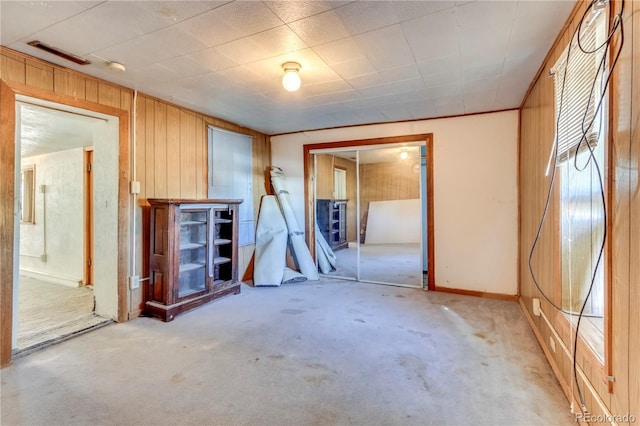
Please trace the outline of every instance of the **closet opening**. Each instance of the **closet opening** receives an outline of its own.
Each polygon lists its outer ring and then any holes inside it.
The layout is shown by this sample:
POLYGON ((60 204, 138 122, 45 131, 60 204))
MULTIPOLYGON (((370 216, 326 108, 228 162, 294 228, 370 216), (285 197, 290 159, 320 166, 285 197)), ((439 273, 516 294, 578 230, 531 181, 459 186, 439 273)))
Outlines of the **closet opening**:
POLYGON ((304 145, 305 166, 306 226, 307 241, 322 273, 325 277, 435 290, 433 239, 433 190, 432 167, 433 161, 432 134, 304 145))

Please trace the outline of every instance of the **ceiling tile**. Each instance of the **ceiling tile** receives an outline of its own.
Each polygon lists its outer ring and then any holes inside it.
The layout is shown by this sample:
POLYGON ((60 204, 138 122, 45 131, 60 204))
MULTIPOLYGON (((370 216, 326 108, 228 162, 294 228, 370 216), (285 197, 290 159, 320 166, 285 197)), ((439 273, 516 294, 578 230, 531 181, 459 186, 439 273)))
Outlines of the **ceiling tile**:
POLYGON ((497 61, 479 62, 466 64, 462 69, 461 76, 464 82, 474 81, 498 77, 502 74, 504 60, 495 60, 497 61))
POLYGON ((355 41, 352 37, 343 39, 327 43, 313 47, 313 49, 328 65, 332 65, 366 57, 365 53, 355 41))
POLYGON ((74 16, 84 11, 88 8, 94 7, 98 2, 69 1, 61 2, 5 1, 0 1, 0 38, 1 44, 7 46, 22 38, 56 24, 74 16), (26 18, 22 19, 14 19, 21 16, 26 18))
POLYGON ((308 47, 292 30, 283 25, 251 36, 246 37, 218 46, 217 51, 231 59, 238 64, 245 64, 295 51, 308 47))
POLYGON ((431 101, 432 104, 437 107, 455 104, 463 104, 463 98, 461 94, 457 95, 452 95, 436 97, 432 98, 431 101))
POLYGON ((349 33, 334 10, 326 12, 287 24, 296 34, 310 46, 314 46, 348 37, 349 33))
MULTIPOLYGON (((240 65, 238 66, 230 67, 216 71, 216 76, 225 79, 246 85, 249 84, 254 84, 266 78, 266 76, 259 71, 255 66, 249 65, 240 65)), ((276 75, 274 80, 278 80, 276 75)))
POLYGON ((447 9, 452 9, 455 5, 453 1, 435 1, 433 0, 429 1, 419 0, 417 1, 404 1, 392 2, 392 6, 396 16, 400 22, 410 20, 435 13, 447 9))
POLYGON ((437 106, 435 107, 436 111, 436 116, 441 117, 461 115, 465 113, 464 104, 460 103, 455 103, 451 104, 437 106))
POLYGON ((333 6, 329 2, 323 1, 308 1, 266 1, 265 3, 283 22, 288 23, 292 22, 311 16, 330 10, 333 6))
POLYGON ((439 74, 449 72, 454 72, 459 76, 460 62, 459 55, 456 54, 440 58, 431 58, 418 62, 418 67, 421 73, 424 77, 434 74, 439 74))
MULTIPOLYGON (((217 48, 213 47, 211 48, 205 49, 182 56, 186 59, 193 62, 199 66, 204 67, 211 71, 215 71, 233 67, 237 65, 237 63, 226 56, 219 52, 217 48)), ((179 57, 174 59, 178 61, 179 57)))
POLYGON ((94 53, 100 57, 124 63, 127 67, 136 68, 165 60, 173 57, 182 56, 187 53, 202 50, 205 46, 200 42, 189 34, 174 26, 166 28, 96 52, 94 53))
POLYGON ((409 80, 395 81, 381 85, 368 87, 363 89, 358 89, 358 92, 365 97, 375 97, 393 94, 396 95, 424 88, 424 84, 421 78, 417 78, 409 80))
POLYGON ((307 84, 301 87, 300 91, 303 96, 313 96, 336 93, 347 92, 353 92, 354 89, 346 82, 342 80, 335 80, 331 81, 313 84, 307 84))
POLYGON ((402 23, 402 28, 406 36, 406 38, 417 61, 450 56, 458 52, 458 44, 457 23, 455 13, 455 9, 448 9, 430 15, 415 19, 402 23))
POLYGON ((451 8, 431 14, 406 21, 401 24, 404 31, 410 42, 417 43, 421 39, 442 36, 447 36, 455 33, 458 27, 456 15, 456 9, 451 8))
POLYGON ((374 30, 398 23, 398 19, 395 14, 393 7, 390 2, 382 1, 357 1, 335 9, 335 13, 339 16, 344 26, 351 35, 355 35, 374 30))
MULTIPOLYGON (((160 65, 174 71, 183 78, 205 73, 211 71, 212 69, 206 65, 193 59, 192 54, 172 58, 159 62, 160 65)), ((202 52, 206 52, 206 50, 195 53, 199 54, 202 52)))
POLYGON ((460 55, 479 55, 492 52, 497 52, 501 55, 504 55, 508 47, 511 28, 510 26, 496 26, 475 30, 459 32, 459 49, 460 55))
POLYGON ((496 91, 499 86, 500 76, 496 76, 482 79, 467 81, 463 80, 462 84, 462 88, 464 96, 476 94, 476 93, 489 90, 496 91))
POLYGON ((415 63, 414 57, 408 45, 400 25, 393 25, 388 27, 359 35, 354 38, 361 48, 367 52, 367 56, 373 65, 379 70, 394 68, 415 63))
POLYGON ((461 31, 478 30, 485 28, 499 27, 507 25, 510 26, 515 15, 516 8, 519 2, 513 1, 495 1, 489 0, 487 1, 477 1, 461 5, 457 7, 457 13, 458 25, 461 31))
POLYGON ((255 1, 236 1, 219 7, 178 24, 185 32, 190 34, 209 47, 218 45, 279 26, 284 23, 263 3, 255 1))
POLYGON ((348 79, 348 81, 355 89, 363 89, 374 86, 377 86, 390 83, 395 81, 410 80, 422 77, 416 65, 412 65, 405 66, 358 76, 348 79))
POLYGON ((404 120, 516 107, 574 4, 570 1, 387 1, 383 2, 285 1, 226 1, 34 2, 1 2, 0 33, 3 45, 57 64, 142 91, 153 96, 268 133, 276 133, 377 121, 404 120), (84 68, 25 45, 24 37, 37 32, 66 50, 85 52, 94 62, 84 68), (284 91, 281 85, 283 61, 301 62, 302 89, 294 94, 284 91), (115 60, 126 64, 129 72, 116 74, 107 70, 103 60, 115 60))
POLYGON ((438 87, 443 85, 447 85, 452 83, 456 83, 461 81, 460 73, 459 69, 454 68, 454 69, 447 70, 429 74, 423 74, 422 78, 426 88, 438 87))
POLYGON ((338 75, 345 79, 353 78, 357 76, 375 73, 377 73, 375 68, 368 59, 363 57, 333 65, 332 68, 338 75))
POLYGON ((180 76, 177 72, 158 64, 151 64, 151 65, 135 69, 127 70, 127 78, 138 83, 146 82, 161 83, 177 80, 180 76))

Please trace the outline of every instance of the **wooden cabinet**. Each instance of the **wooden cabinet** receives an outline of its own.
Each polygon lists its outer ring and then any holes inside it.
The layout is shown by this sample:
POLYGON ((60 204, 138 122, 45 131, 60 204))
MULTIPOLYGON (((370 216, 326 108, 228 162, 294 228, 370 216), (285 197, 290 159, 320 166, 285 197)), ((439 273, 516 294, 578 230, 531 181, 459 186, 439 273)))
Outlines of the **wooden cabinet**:
POLYGON ((347 216, 347 200, 327 199, 318 199, 316 203, 317 221, 318 227, 332 249, 337 250, 348 246, 346 222, 347 216))
POLYGON ((150 208, 150 278, 145 306, 145 314, 159 317, 165 321, 171 321, 176 315, 225 295, 240 292, 240 286, 237 275, 238 206, 243 200, 219 200, 149 199, 150 208))

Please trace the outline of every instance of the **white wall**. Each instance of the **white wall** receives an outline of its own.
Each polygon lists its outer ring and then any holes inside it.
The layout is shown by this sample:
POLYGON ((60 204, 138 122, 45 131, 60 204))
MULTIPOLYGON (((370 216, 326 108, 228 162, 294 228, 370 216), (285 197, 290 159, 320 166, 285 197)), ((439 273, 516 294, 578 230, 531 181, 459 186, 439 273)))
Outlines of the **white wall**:
POLYGON ((20 224, 20 273, 52 282, 76 287, 82 284, 84 273, 84 223, 83 148, 73 149, 35 156, 21 159, 22 165, 35 165, 35 224, 20 224), (40 192, 41 185, 45 185, 45 193, 40 192))
POLYGON ((360 126, 305 132, 271 137, 272 163, 285 171, 292 204, 301 227, 304 223, 303 144, 387 137, 412 134, 433 133, 434 147, 434 163, 435 281, 437 286, 513 295, 517 293, 517 167, 518 111, 503 112, 430 120, 360 126))
POLYGON ((96 302, 95 314, 116 319, 118 310, 118 296, 117 292, 118 272, 118 206, 119 150, 118 140, 119 122, 117 118, 112 117, 106 122, 101 122, 95 125, 93 133, 94 148, 92 169, 94 188, 93 200, 94 238, 94 294, 96 302))

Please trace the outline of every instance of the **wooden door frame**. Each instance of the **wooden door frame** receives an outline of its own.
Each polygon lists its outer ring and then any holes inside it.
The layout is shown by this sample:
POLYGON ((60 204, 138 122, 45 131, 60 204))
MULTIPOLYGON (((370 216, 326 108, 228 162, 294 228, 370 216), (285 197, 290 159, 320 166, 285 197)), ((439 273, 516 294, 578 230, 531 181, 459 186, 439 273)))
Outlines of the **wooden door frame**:
POLYGON ((84 285, 94 285, 94 269, 93 265, 94 257, 94 238, 93 215, 93 199, 94 187, 92 166, 93 164, 93 147, 84 149, 84 198, 83 202, 84 208, 84 260, 84 285))
POLYGON ((428 263, 427 290, 436 291, 435 279, 434 226, 433 162, 433 133, 426 133, 379 138, 308 144, 303 145, 304 178, 305 216, 305 234, 306 242, 313 257, 315 257, 315 230, 315 221, 313 204, 315 197, 313 178, 315 171, 312 151, 316 150, 352 148, 390 144, 403 144, 411 142, 424 142, 426 146, 426 182, 427 204, 427 237, 428 263))
POLYGON ((118 305, 117 322, 127 321, 128 298, 127 285, 129 250, 129 217, 130 199, 129 192, 130 168, 129 113, 125 110, 90 102, 17 83, 0 80, 0 171, 0 204, 2 208, 0 214, 0 284, 0 368, 11 363, 13 323, 13 268, 15 256, 13 245, 15 232, 14 228, 15 178, 15 124, 16 96, 23 96, 83 109, 119 118, 119 143, 118 216, 117 291, 118 305))

